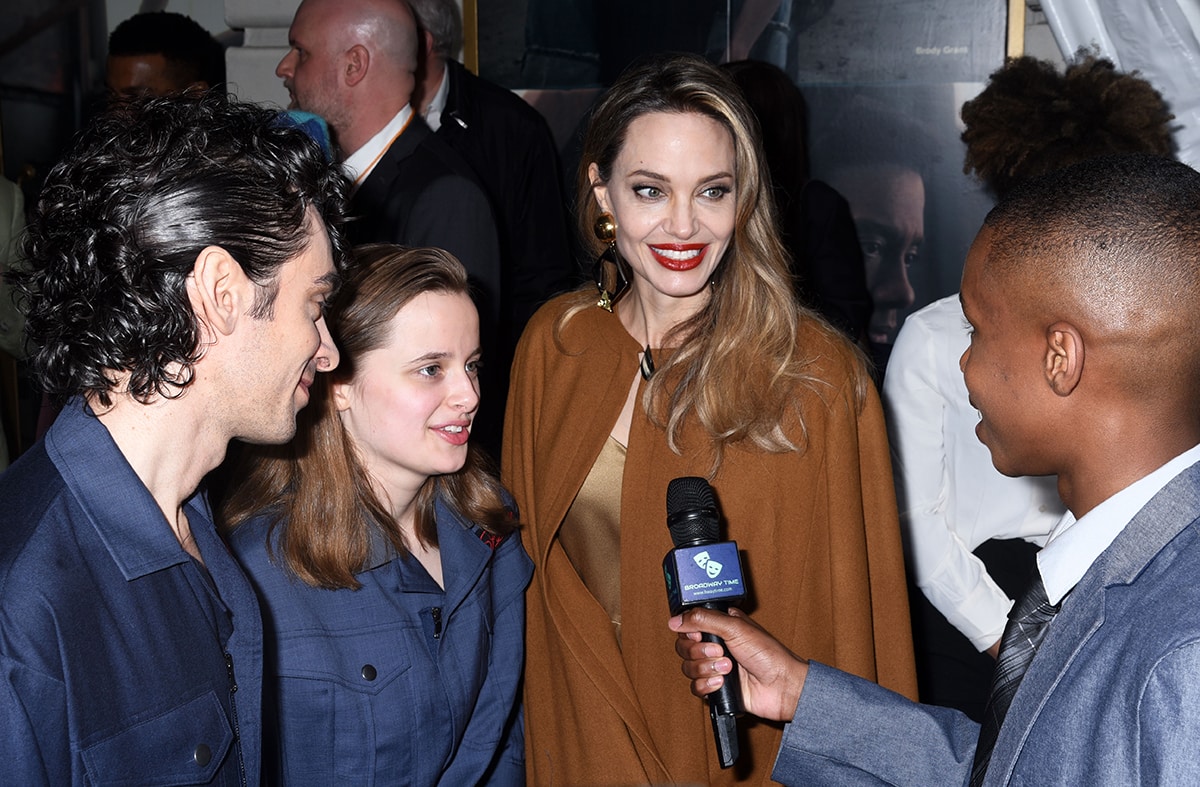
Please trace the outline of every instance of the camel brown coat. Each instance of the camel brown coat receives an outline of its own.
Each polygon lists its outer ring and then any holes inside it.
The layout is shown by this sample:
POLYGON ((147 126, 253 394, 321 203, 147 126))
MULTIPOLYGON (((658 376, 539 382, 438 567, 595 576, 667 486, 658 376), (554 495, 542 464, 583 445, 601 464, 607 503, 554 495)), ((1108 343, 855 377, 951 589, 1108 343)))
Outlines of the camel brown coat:
MULTIPOLYGON (((706 476, 712 463, 710 443, 695 426, 685 429, 681 456, 669 450, 664 431, 652 425, 638 401, 630 433, 621 496, 621 645, 604 610, 581 581, 555 535, 615 422, 638 370, 639 347, 614 315, 592 307, 575 316, 555 343, 554 326, 564 308, 578 299, 568 294, 549 303, 530 322, 516 354, 507 413, 503 461, 505 481, 518 502, 535 573, 527 597, 526 730, 528 783, 541 785, 708 784, 767 784, 781 735, 780 726, 743 717, 740 766, 725 772, 718 768, 706 703, 691 695, 674 648, 661 564, 672 543, 665 522, 665 492, 670 479, 690 475, 706 476)), ((848 348, 817 327, 806 323, 797 337, 804 356, 814 359, 808 371, 829 385, 795 391, 810 436, 805 453, 767 453, 749 446, 729 449, 712 482, 730 539, 739 545, 752 598, 745 610, 797 653, 867 678, 914 698, 916 689, 902 553, 882 411, 872 385, 860 412, 853 393, 859 372, 848 348)), ((788 424, 793 440, 799 435, 795 422, 788 424)))

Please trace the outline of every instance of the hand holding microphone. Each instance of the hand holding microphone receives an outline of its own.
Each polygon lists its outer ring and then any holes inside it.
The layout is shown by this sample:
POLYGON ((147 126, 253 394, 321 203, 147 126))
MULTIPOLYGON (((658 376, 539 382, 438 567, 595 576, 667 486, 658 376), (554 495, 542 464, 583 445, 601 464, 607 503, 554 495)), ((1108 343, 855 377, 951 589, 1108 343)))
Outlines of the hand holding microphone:
MULTIPOLYGON (((678 615, 688 608, 701 607, 724 612, 745 598, 745 587, 736 543, 719 541, 719 518, 712 489, 704 478, 684 477, 671 480, 667 492, 667 522, 675 547, 664 557, 663 566, 671 615, 678 615)), ((731 671, 720 688, 707 696, 721 768, 732 767, 739 755, 736 718, 742 714, 741 698, 736 671, 731 671)), ((705 632, 702 640, 723 645, 721 638, 705 632)))
POLYGON ((676 651, 683 661, 681 667, 683 674, 691 680, 691 692, 699 697, 706 697, 721 686, 728 677, 740 668, 739 682, 746 712, 765 719, 787 721, 792 719, 807 676, 807 662, 794 654, 748 616, 733 608, 728 615, 693 607, 669 621, 669 627, 680 635, 676 642, 676 651), (721 649, 700 639, 705 632, 718 634, 724 641, 721 649))

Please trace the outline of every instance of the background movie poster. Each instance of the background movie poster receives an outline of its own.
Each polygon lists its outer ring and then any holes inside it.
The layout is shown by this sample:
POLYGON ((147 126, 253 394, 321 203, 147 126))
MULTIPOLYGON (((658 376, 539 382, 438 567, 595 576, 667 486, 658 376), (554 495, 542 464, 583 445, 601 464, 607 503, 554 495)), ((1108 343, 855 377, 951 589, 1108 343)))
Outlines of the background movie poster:
POLYGON ((989 74, 1004 62, 1007 12, 1006 0, 973 3, 960 0, 487 0, 478 4, 478 52, 481 76, 518 91, 547 116, 560 147, 569 194, 573 195, 580 133, 592 100, 639 54, 658 51, 686 51, 703 54, 714 62, 751 58, 779 65, 801 89, 808 105, 811 175, 832 185, 851 201, 865 255, 887 255, 905 265, 913 294, 904 314, 957 290, 966 252, 992 201, 964 172, 959 107, 981 90, 989 74), (923 188, 902 190, 895 209, 910 216, 903 234, 883 220, 864 221, 855 207, 865 189, 884 202, 891 191, 888 175, 904 168, 923 188))

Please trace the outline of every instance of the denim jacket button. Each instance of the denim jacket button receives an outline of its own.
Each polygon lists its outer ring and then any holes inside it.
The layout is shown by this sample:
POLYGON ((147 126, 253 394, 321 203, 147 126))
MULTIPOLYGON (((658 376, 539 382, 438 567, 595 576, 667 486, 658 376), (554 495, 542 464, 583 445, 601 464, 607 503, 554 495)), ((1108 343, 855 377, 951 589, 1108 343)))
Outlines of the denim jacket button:
POLYGON ((368 681, 373 681, 377 676, 377 670, 372 664, 367 664, 362 667, 361 674, 364 679, 368 681))
POLYGON ((211 760, 212 754, 209 746, 203 743, 196 746, 193 756, 195 763, 202 768, 208 765, 211 760))

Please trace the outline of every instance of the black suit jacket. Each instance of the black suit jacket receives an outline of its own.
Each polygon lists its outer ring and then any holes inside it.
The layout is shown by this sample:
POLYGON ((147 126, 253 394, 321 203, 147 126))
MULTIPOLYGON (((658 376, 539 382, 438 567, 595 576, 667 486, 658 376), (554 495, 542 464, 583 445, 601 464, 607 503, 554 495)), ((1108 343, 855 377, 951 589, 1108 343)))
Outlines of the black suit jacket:
POLYGON ((502 332, 510 352, 533 311, 552 296, 575 286, 579 278, 570 257, 566 213, 557 149, 547 123, 539 113, 514 93, 476 76, 455 61, 447 61, 448 94, 437 135, 464 158, 482 182, 497 218, 502 262, 501 295, 502 332))
POLYGON ((482 333, 489 336, 498 326, 501 285, 500 256, 496 226, 488 199, 473 171, 456 152, 437 137, 420 116, 414 116, 402 134, 394 141, 351 199, 350 237, 354 243, 387 242, 410 246, 436 246, 451 252, 463 263, 477 291, 482 333))

